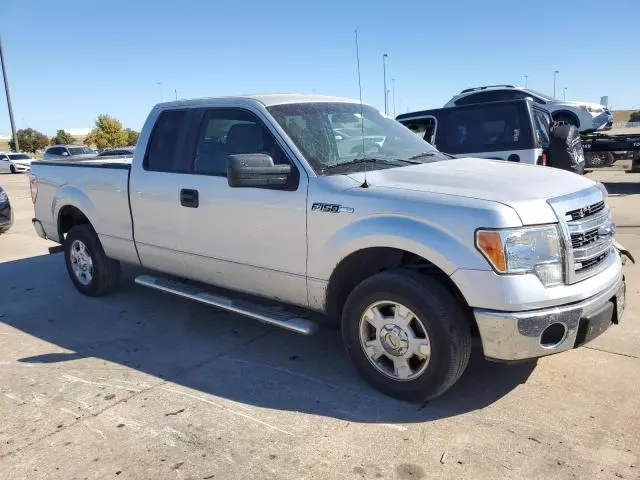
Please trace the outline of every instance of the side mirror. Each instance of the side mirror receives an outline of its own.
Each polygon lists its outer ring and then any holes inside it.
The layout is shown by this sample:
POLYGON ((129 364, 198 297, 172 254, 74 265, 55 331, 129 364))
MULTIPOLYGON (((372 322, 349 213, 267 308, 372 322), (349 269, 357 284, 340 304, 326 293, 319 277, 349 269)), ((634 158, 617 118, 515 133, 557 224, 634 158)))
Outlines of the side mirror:
POLYGON ((227 176, 229 186, 234 187, 258 187, 283 186, 287 184, 291 170, 291 165, 274 165, 273 160, 269 155, 261 154, 238 154, 236 155, 230 155, 228 159, 227 176))
POLYGON ((63 156, 69 156, 69 153, 66 151, 64 151, 60 154, 63 156))

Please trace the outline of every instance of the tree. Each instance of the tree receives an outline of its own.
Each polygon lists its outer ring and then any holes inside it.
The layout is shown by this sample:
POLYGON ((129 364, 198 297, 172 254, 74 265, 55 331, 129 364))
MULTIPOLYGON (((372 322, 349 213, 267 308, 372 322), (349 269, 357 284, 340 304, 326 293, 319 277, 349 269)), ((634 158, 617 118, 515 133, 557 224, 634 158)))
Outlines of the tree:
POLYGON ((85 140, 85 144, 90 145, 94 145, 100 149, 117 147, 121 147, 127 145, 128 135, 124 129, 121 122, 113 117, 105 114, 99 114, 96 120, 95 125, 85 140))
POLYGON ((640 111, 634 111, 636 112, 632 112, 630 115, 629 121, 632 122, 640 122, 640 111))
MULTIPOLYGON (((23 151, 33 153, 46 147, 49 145, 49 138, 42 133, 31 128, 21 129, 16 132, 16 136, 18 140, 20 149, 23 151)), ((13 137, 9 144, 12 151, 17 151, 13 137)))
POLYGON ((125 131, 127 134, 127 145, 129 146, 133 146, 137 143, 140 133, 132 129, 126 127, 125 131))
POLYGON ((51 141, 51 145, 60 145, 73 144, 75 141, 74 137, 72 136, 64 130, 58 130, 56 134, 51 141))

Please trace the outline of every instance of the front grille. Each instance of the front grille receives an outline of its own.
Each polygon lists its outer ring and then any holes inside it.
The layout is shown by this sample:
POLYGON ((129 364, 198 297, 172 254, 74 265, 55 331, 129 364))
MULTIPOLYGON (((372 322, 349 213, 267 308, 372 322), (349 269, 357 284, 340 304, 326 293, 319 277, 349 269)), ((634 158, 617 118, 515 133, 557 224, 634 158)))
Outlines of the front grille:
POLYGON ((566 212, 566 216, 568 220, 579 220, 594 215, 599 212, 603 210, 606 206, 604 201, 601 201, 594 204, 584 207, 566 212))
POLYGON ((580 263, 580 267, 576 269, 582 272, 583 272, 588 269, 597 265, 606 258, 609 252, 607 251, 595 257, 584 261, 580 263))
POLYGON ((575 233, 571 235, 572 248, 577 248, 585 246, 597 241, 598 235, 598 229, 596 228, 584 233, 575 233))
POLYGON ((573 281, 579 281, 598 272, 598 267, 607 257, 612 247, 612 237, 605 235, 599 236, 599 228, 606 227, 609 222, 609 208, 603 200, 583 207, 567 211, 565 215, 567 228, 571 244, 571 255, 573 262, 573 281))
POLYGON ((610 208, 604 200, 602 192, 596 185, 583 190, 548 200, 550 205, 559 221, 559 226, 566 249, 564 257, 565 263, 565 283, 574 284, 598 274, 609 266, 613 257, 613 234, 615 227, 610 218, 610 208))

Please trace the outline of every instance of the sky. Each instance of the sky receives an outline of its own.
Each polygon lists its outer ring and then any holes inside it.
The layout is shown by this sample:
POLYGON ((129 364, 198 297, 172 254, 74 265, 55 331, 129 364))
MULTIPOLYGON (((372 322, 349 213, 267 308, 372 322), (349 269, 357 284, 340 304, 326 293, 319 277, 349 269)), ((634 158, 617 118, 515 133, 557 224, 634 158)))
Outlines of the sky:
MULTIPOLYGON (((397 113, 441 106, 464 87, 492 84, 523 85, 528 74, 528 87, 552 95, 554 70, 558 70, 557 96, 567 87, 567 99, 598 102, 606 94, 613 109, 640 108, 640 73, 639 0, 537 0, 529 3, 515 0, 438 1, 324 0, 319 2, 283 1, 156 0, 152 2, 112 0, 105 2, 79 1, 1 0, 0 27, 17 129, 31 127, 50 135, 60 128, 90 128, 98 114, 107 113, 121 120, 125 127, 141 129, 150 107, 164 99, 205 97, 249 93, 288 92, 325 94, 359 98, 354 31, 358 29, 363 101, 384 109, 383 54, 387 52, 387 81, 390 91, 390 114, 397 113)), ((5 98, 0 93, 0 137, 11 131, 5 98)))

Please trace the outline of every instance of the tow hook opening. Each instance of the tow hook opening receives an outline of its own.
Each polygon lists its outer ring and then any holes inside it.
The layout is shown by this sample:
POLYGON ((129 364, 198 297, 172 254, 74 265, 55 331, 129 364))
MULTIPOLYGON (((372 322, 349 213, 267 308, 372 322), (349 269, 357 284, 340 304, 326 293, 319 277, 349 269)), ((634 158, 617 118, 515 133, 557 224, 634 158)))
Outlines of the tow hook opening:
POLYGON ((540 336, 540 344, 542 348, 550 349, 557 347, 565 340, 567 332, 567 326, 563 323, 557 322, 552 324, 545 328, 540 336))

